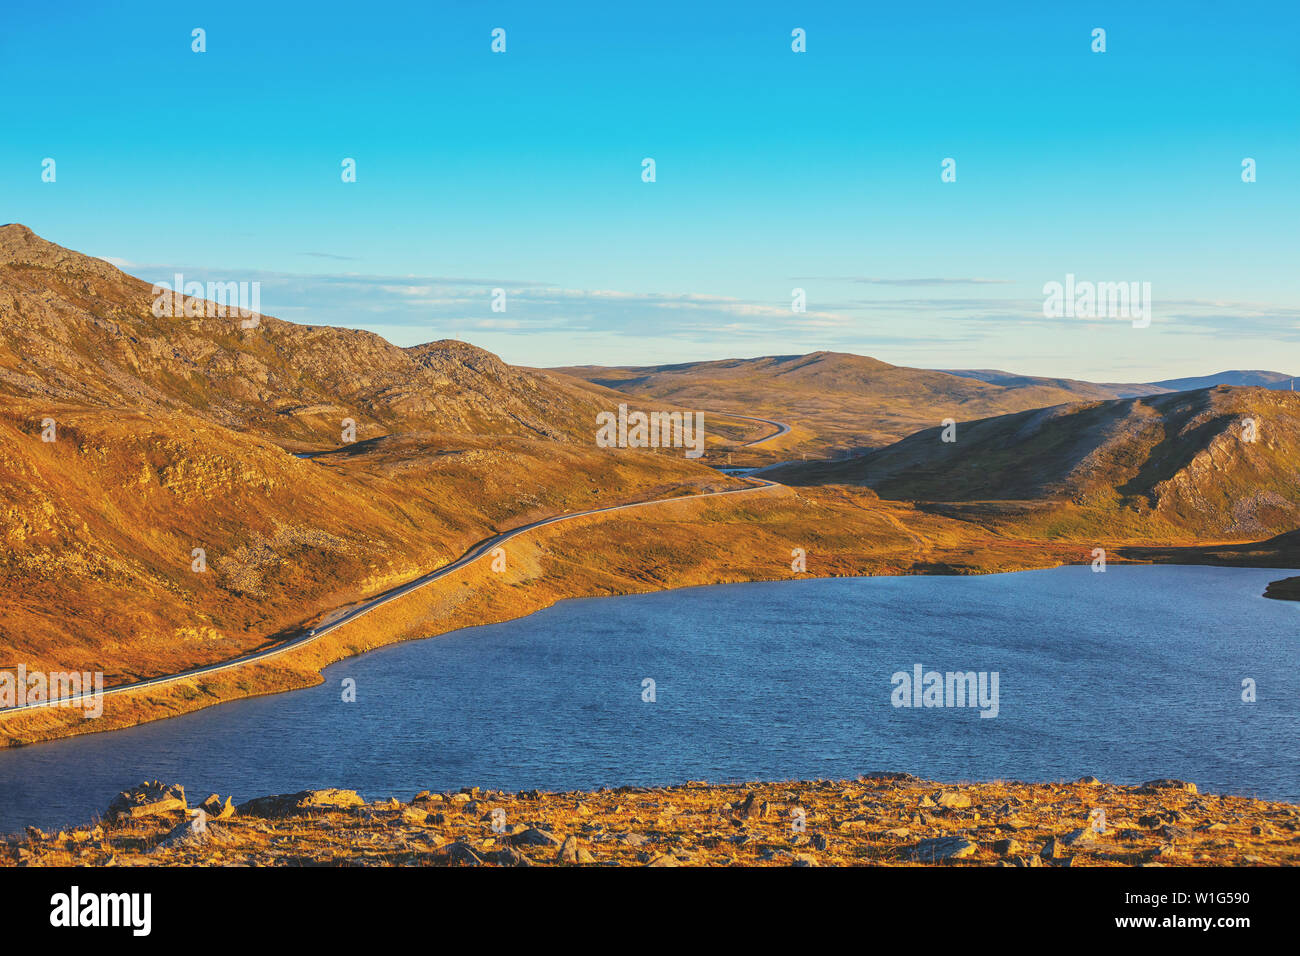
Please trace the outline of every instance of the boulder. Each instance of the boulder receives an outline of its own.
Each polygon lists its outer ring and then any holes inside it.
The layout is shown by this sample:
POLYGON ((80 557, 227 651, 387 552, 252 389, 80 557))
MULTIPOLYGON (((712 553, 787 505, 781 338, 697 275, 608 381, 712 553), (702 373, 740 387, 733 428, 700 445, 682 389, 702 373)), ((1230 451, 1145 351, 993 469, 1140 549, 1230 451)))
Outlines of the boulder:
POLYGON ((735 812, 737 816, 743 819, 756 819, 766 815, 768 806, 766 802, 760 801, 755 792, 750 792, 735 812))
POLYGON ((1067 846, 1064 836, 1057 836, 1048 840, 1040 852, 1040 857, 1049 860, 1064 860, 1067 856, 1066 852, 1067 846))
POLYGON ((354 790, 329 789, 307 790, 292 794, 267 796, 255 798, 237 806, 236 811, 239 815, 274 818, 321 810, 337 810, 365 805, 363 801, 354 790))
POLYGON ((489 855, 488 859, 495 864, 502 866, 531 867, 536 865, 527 857, 519 851, 511 847, 505 847, 489 855))
POLYGON ((1086 827, 1072 831, 1057 838, 1067 847, 1073 847, 1080 844, 1087 843, 1095 841, 1098 835, 1095 831, 1090 828, 1086 827))
POLYGON ((1185 792, 1191 794, 1198 794, 1198 789, 1194 783, 1168 778, 1161 778, 1143 783, 1140 788, 1140 792, 1155 793, 1171 790, 1185 792))
POLYGON ((581 864, 589 864, 597 862, 591 853, 579 845, 576 837, 571 835, 565 839, 556 856, 556 862, 560 863, 581 864))
POLYGON ((462 842, 454 842, 438 849, 431 854, 432 861, 439 865, 465 865, 474 866, 483 865, 483 860, 466 844, 462 842))
POLYGON ((962 837, 939 837, 922 840, 908 850, 910 860, 924 862, 936 862, 941 860, 958 859, 973 855, 978 849, 978 845, 962 837))
POLYGON ((191 816, 177 825, 157 843, 154 849, 171 848, 188 848, 204 846, 211 841, 222 839, 220 830, 208 826, 208 816, 202 808, 190 811, 191 816))
POLYGON ((223 820, 233 816, 235 809, 232 799, 229 795, 223 803, 219 795, 214 793, 204 800, 200 806, 205 812, 210 820, 223 820))
POLYGON ((512 844, 517 845, 553 847, 559 847, 562 841, 550 832, 538 828, 532 827, 510 837, 512 844))
POLYGON ((138 786, 122 792, 110 803, 106 815, 111 819, 138 819, 153 816, 181 812, 185 812, 188 808, 183 787, 175 784, 169 785, 156 780, 143 782, 138 786))

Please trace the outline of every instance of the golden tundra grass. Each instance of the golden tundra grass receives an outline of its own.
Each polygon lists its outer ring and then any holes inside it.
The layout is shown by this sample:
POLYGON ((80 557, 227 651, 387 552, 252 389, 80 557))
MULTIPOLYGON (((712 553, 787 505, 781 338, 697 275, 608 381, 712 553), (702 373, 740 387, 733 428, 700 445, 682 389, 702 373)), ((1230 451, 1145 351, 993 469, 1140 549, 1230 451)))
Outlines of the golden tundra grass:
POLYGON ((417 794, 416 798, 266 817, 242 813, 208 825, 210 838, 200 846, 158 846, 161 839, 183 818, 180 812, 120 824, 105 821, 51 834, 33 833, 0 845, 0 864, 27 866, 475 865, 764 866, 944 865, 967 866, 1225 866, 1294 865, 1300 861, 1300 807, 1239 797, 1199 794, 1188 785, 1153 788, 1107 785, 1095 781, 1048 784, 997 782, 961 785, 935 784, 900 774, 884 779, 676 786, 561 793, 466 791, 456 794, 417 794), (1093 828, 1097 809, 1106 812, 1102 833, 1093 828), (946 847, 924 842, 939 838, 953 841, 946 847))

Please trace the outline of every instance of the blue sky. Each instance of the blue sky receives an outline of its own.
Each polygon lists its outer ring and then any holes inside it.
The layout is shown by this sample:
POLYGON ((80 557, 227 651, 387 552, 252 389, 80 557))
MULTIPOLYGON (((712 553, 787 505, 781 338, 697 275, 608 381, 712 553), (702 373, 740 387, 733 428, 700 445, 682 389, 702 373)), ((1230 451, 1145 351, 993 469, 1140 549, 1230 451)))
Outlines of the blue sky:
POLYGON ((1300 372, 1300 60, 1296 3, 776 4, 323 3, 292 9, 266 2, 65 4, 7 9, 0 35, 0 70, 10 94, 0 104, 0 221, 21 221, 55 242, 110 259, 140 277, 261 281, 263 310, 288 320, 369 328, 404 346, 452 335, 520 364, 641 364, 834 349, 914 366, 988 368, 1115 381, 1146 380, 1243 367, 1300 372), (1070 273, 1082 280, 1151 282, 1154 318, 1148 329, 1115 319, 1044 318, 1042 285, 1070 273), (940 162, 956 159, 957 182, 940 182, 940 162), (1257 161, 1257 182, 1241 182, 1242 158, 1257 161), (793 28, 807 31, 807 53, 791 52, 793 28), (506 29, 506 53, 490 52, 494 27, 506 29), (341 182, 340 162, 356 159, 357 182, 341 182), (191 52, 193 28, 206 30, 207 53, 191 52), (806 289, 807 312, 790 310, 793 288, 806 289), (491 311, 491 289, 506 289, 506 312, 491 311), (642 182, 642 158, 655 158, 657 182, 642 182), (56 159, 56 182, 40 181, 44 158, 56 159), (1106 53, 1091 52, 1095 27, 1106 29, 1106 53))

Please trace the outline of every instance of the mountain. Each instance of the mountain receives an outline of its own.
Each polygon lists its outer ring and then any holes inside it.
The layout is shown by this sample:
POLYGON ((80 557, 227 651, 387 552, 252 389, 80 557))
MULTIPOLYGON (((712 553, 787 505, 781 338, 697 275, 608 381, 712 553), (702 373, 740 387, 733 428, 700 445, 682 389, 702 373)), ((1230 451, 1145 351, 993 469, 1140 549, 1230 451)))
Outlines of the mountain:
POLYGON ((1154 383, 1152 385, 1174 391, 1192 390, 1223 385, 1243 387, 1258 386, 1276 390, 1293 390, 1294 376, 1283 373, 1257 370, 1255 371, 1225 371, 1214 375, 1166 380, 1154 383))
POLYGON ((163 411, 184 410, 226 427, 256 433, 302 447, 338 444, 343 418, 355 420, 358 438, 408 429, 591 441, 596 413, 612 406, 602 390, 558 376, 514 368, 482 349, 451 339, 403 349, 370 332, 290 323, 260 315, 254 328, 244 328, 239 316, 185 316, 185 306, 213 312, 203 300, 181 299, 175 302, 176 317, 157 317, 151 286, 98 259, 76 253, 38 237, 23 225, 0 226, 0 394, 46 403, 163 411))
POLYGON ((641 398, 787 421, 800 426, 804 440, 800 448, 816 453, 836 453, 887 444, 948 417, 964 420, 1077 400, 1077 395, 1066 387, 1034 383, 1011 387, 940 372, 897 366, 859 355, 821 351, 803 355, 774 356, 638 368, 570 367, 555 370, 641 398))
POLYGON ((559 513, 728 484, 713 470, 679 455, 595 447, 595 416, 626 397, 565 376, 511 367, 483 349, 450 340, 402 349, 371 333, 290 323, 266 316, 244 329, 238 316, 168 318, 154 315, 152 287, 103 261, 58 247, 19 225, 0 226, 0 546, 0 662, 24 661, 31 669, 103 670, 109 684, 221 660, 259 646, 322 613, 394 586, 444 564, 498 530, 559 513), (356 421, 356 442, 343 442, 344 418, 356 421), (194 570, 195 549, 203 551, 204 571, 194 570), (328 451, 308 461, 290 452, 328 451))
POLYGON ((1293 531, 1300 523, 1300 395, 1266 389, 1221 387, 1145 397, 1064 405, 957 424, 954 441, 945 441, 942 427, 927 428, 889 447, 847 460, 790 465, 772 470, 772 478, 792 484, 864 484, 885 498, 937 502, 1047 502, 1112 513, 1180 529, 1239 538, 1293 531))
POLYGON ((974 379, 1009 388, 1017 388, 1029 386, 1052 387, 1063 389, 1075 396, 1075 400, 1126 398, 1160 394, 1176 390, 1153 384, 1096 383, 1081 380, 1023 375, 997 370, 943 370, 948 374, 974 379))
POLYGON ((1126 398, 1208 388, 1223 385, 1242 387, 1260 386, 1276 390, 1292 390, 1293 376, 1279 372, 1230 370, 1211 375, 1164 380, 1150 383, 1127 384, 1115 383, 1094 383, 1068 379, 1056 379, 1019 375, 998 370, 944 370, 951 374, 1009 387, 1017 387, 1030 384, 1047 385, 1069 389, 1081 398, 1126 398))
POLYGON ((901 367, 856 354, 820 351, 815 353, 641 367, 574 366, 555 370, 629 395, 701 408, 787 421, 798 426, 792 441, 777 443, 772 457, 787 458, 792 447, 811 456, 836 457, 887 445, 950 418, 961 421, 1069 403, 1143 397, 1218 385, 1259 385, 1278 390, 1288 389, 1292 377, 1276 372, 1225 372, 1197 379, 1176 379, 1151 383, 1096 383, 1072 379, 1031 376, 996 370, 932 370, 901 367))

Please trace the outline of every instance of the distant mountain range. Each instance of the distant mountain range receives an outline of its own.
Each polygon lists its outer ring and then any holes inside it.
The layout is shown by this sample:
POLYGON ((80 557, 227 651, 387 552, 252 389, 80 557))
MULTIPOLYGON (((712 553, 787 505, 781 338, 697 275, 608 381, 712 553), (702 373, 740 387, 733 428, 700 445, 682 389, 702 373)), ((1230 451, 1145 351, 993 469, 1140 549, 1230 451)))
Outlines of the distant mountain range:
POLYGON ((1231 371, 1201 378, 1138 384, 1113 384, 1021 375, 995 370, 931 370, 896 366, 857 354, 820 351, 804 355, 790 355, 642 367, 569 367, 555 370, 641 398, 791 421, 804 429, 799 447, 810 455, 835 454, 882 447, 950 417, 962 421, 1068 403, 1149 396, 1219 384, 1258 385, 1281 390, 1290 387, 1290 376, 1278 372, 1231 371))
POLYGON ((1172 379, 1140 384, 1095 383, 1069 379, 1057 379, 1020 375, 997 370, 942 370, 947 374, 976 379, 990 383, 1012 388, 1033 385, 1057 387, 1084 394, 1094 390, 1100 394, 1095 397, 1126 398, 1206 388, 1222 385, 1245 387, 1263 387, 1276 390, 1293 390, 1295 377, 1284 373, 1258 370, 1230 370, 1211 375, 1172 379))

